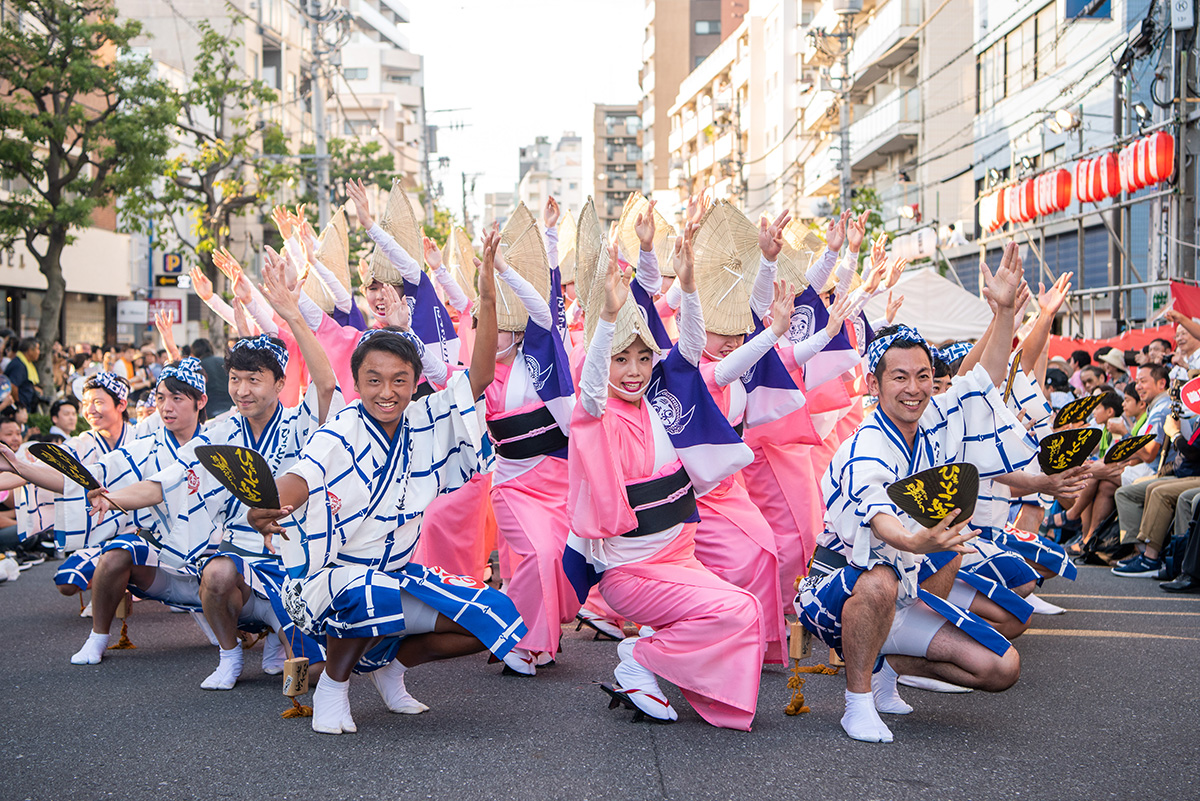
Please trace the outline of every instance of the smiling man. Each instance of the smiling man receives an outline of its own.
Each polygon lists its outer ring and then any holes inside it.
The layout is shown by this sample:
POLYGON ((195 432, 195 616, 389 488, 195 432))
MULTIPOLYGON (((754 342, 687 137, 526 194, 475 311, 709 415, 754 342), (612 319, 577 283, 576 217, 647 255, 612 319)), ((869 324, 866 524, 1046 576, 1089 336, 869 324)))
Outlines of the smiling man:
MULTIPOLYGON (((877 410, 837 451, 821 486, 827 510, 817 555, 795 601, 802 624, 845 657, 847 671, 846 712, 841 722, 850 738, 872 742, 891 742, 892 734, 877 713, 904 714, 913 710, 896 693, 897 674, 922 676, 989 691, 1003 691, 1019 676, 1019 658, 1004 638, 982 620, 918 585, 924 554, 969 551, 967 520, 953 512, 934 528, 925 528, 895 506, 885 490, 893 482, 922 470, 954 462, 973 463, 984 478, 1018 470, 1034 458, 1036 448, 995 387, 1004 381, 1012 336, 1012 311, 1021 275, 1016 246, 1010 243, 994 277, 984 268, 987 295, 998 308, 992 332, 977 366, 935 398, 931 349, 916 330, 902 325, 880 330, 868 350, 868 390, 879 398, 877 410)), ((952 579, 960 561, 954 558, 944 568, 952 579)), ((946 587, 938 572, 928 582, 946 587)))

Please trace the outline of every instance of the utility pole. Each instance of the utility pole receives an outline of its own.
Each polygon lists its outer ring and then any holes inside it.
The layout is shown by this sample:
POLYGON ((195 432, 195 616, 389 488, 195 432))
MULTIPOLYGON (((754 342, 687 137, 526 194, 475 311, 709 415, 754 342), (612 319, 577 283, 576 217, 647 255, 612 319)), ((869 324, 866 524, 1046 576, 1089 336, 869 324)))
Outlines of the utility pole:
MULTIPOLYGON (((1115 287, 1121 285, 1124 281, 1122 246, 1122 228, 1123 216, 1119 207, 1115 206, 1109 212, 1110 217, 1109 236, 1109 286, 1115 287)), ((1112 71, 1113 91, 1113 144, 1119 144, 1123 134, 1125 112, 1122 93, 1125 71, 1124 58, 1114 64, 1112 71)), ((1117 327, 1113 334, 1120 333, 1121 307, 1121 294, 1114 290, 1110 295, 1112 319, 1117 327)), ((1122 192, 1115 196, 1116 201, 1123 201, 1127 195, 1122 192)))
POLYGON ((834 6, 841 19, 838 33, 834 34, 839 41, 839 56, 842 75, 838 85, 839 107, 840 187, 839 195, 842 210, 850 209, 852 198, 852 178, 850 144, 850 91, 852 80, 849 64, 849 57, 853 41, 852 22, 854 15, 862 10, 862 0, 842 0, 834 6))
MULTIPOLYGON (((1190 88, 1196 75, 1190 55, 1181 45, 1187 31, 1197 27, 1197 7, 1194 0, 1177 0, 1169 4, 1169 26, 1171 30, 1171 48, 1164 48, 1163 59, 1170 58, 1170 64, 1160 64, 1160 70, 1171 76, 1170 86, 1173 93, 1170 106, 1160 107, 1156 101, 1156 116, 1174 114, 1179 123, 1175 130, 1176 193, 1169 197, 1170 210, 1166 216, 1169 221, 1161 235, 1171 237, 1167 246, 1158 250, 1168 253, 1168 263, 1163 271, 1167 278, 1196 278, 1197 208, 1197 169, 1192 156, 1200 151, 1200 132, 1193 117, 1195 105, 1190 88)), ((1159 199, 1165 205, 1168 199, 1159 199)))
POLYGON ((330 220, 330 172, 326 136, 325 113, 325 91, 322 79, 322 60, 323 56, 321 26, 321 10, 319 0, 309 0, 310 12, 309 18, 312 53, 312 107, 315 141, 315 158, 317 170, 317 188, 319 223, 318 231, 322 231, 330 220))

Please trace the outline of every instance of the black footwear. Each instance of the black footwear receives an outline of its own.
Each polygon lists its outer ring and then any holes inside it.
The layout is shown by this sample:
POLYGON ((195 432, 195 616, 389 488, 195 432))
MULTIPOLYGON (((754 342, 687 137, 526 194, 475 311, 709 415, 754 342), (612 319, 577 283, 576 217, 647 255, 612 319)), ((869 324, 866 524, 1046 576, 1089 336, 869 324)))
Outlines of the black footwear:
POLYGON ((656 718, 647 714, 635 705, 628 693, 605 683, 599 683, 600 688, 610 697, 609 709, 615 709, 622 706, 635 712, 631 722, 636 723, 644 721, 655 724, 673 724, 675 720, 656 718))
POLYGON ((31 552, 18 549, 9 553, 10 558, 13 558, 16 562, 20 571, 24 571, 34 566, 44 563, 47 560, 45 556, 36 552, 31 552))
POLYGON ((1178 577, 1173 580, 1168 582, 1160 583, 1160 588, 1167 592, 1178 593, 1195 593, 1200 592, 1200 581, 1187 573, 1181 573, 1178 577))

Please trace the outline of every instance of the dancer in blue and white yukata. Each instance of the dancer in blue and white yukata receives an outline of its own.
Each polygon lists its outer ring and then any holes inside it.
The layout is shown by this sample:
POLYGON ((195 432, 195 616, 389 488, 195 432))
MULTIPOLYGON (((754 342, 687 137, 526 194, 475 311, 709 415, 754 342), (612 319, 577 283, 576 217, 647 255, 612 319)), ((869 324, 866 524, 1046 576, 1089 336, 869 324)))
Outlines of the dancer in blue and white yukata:
MULTIPOLYGON (((70 658, 74 665, 98 665, 107 647, 114 613, 127 588, 138 596, 189 611, 208 635, 207 624, 202 621, 198 576, 182 568, 182 554, 160 554, 157 535, 170 526, 164 506, 150 507, 127 515, 115 509, 103 518, 92 518, 83 487, 45 464, 24 464, 8 447, 0 445, 0 472, 12 472, 15 463, 21 475, 35 485, 61 496, 56 503, 56 534, 60 546, 69 551, 98 554, 87 562, 87 585, 92 591, 92 630, 83 647, 70 658)), ((155 389, 154 402, 163 424, 151 435, 140 437, 85 466, 99 484, 116 489, 131 485, 175 462, 180 449, 199 433, 207 399, 205 374, 198 359, 190 358, 163 368, 155 389)), ((74 572, 83 580, 82 569, 74 572)))
MULTIPOLYGON (((323 661, 318 643, 294 629, 281 601, 284 573, 278 556, 265 547, 262 537, 247 522, 247 509, 198 463, 193 442, 179 450, 179 460, 146 480, 116 491, 94 490, 88 496, 94 514, 104 517, 115 502, 129 511, 165 503, 171 523, 162 538, 163 548, 182 554, 200 578, 200 596, 205 616, 220 646, 219 667, 200 684, 203 689, 231 690, 243 670, 243 651, 237 632, 267 629, 281 633, 286 645, 312 662, 323 661)), ((265 297, 293 332, 312 380, 300 406, 288 408, 279 403, 288 356, 281 340, 265 335, 238 340, 226 357, 230 394, 238 411, 205 431, 197 444, 234 445, 254 449, 263 455, 275 474, 286 470, 297 462, 312 432, 344 405, 329 360, 304 320, 297 301, 300 285, 287 286, 282 261, 270 248, 263 270, 265 297)))
MULTIPOLYGON (((851 738, 872 742, 890 742, 893 736, 878 712, 904 714, 912 711, 895 690, 898 674, 922 676, 989 691, 1007 690, 1019 677, 1019 658, 1007 640, 985 621, 918 585, 923 554, 947 551, 966 553, 973 535, 954 511, 933 528, 923 528, 899 509, 887 495, 886 486, 915 472, 954 462, 970 462, 984 478, 1021 469, 1036 456, 1036 444, 1006 406, 997 388, 1004 380, 1012 338, 1013 310, 1022 270, 1015 244, 1010 243, 995 276, 985 273, 986 291, 998 308, 992 336, 976 367, 947 393, 933 398, 933 362, 926 342, 916 330, 901 325, 880 331, 868 350, 868 389, 880 399, 877 410, 837 451, 821 486, 827 509, 818 553, 796 599, 796 610, 806 628, 844 655, 847 676, 846 711, 841 724, 851 738)), ((946 593, 960 561, 954 558, 930 578, 930 585, 946 593)))
POLYGON ((488 650, 502 659, 527 631, 510 598, 481 582, 410 562, 427 508, 440 495, 462 486, 477 472, 492 467, 479 401, 494 375, 497 334, 493 264, 500 239, 493 231, 485 239, 484 262, 480 271, 476 338, 469 370, 451 375, 445 389, 413 400, 422 365, 414 340, 391 328, 365 332, 350 361, 360 397, 314 433, 301 460, 276 480, 282 509, 252 511, 248 518, 262 533, 268 547, 280 544, 288 574, 286 605, 294 620, 308 632, 326 637, 328 661, 313 696, 313 730, 327 735, 356 732, 347 694, 351 672, 368 673, 390 711, 415 715, 429 709, 406 691, 405 671, 422 663, 488 650))

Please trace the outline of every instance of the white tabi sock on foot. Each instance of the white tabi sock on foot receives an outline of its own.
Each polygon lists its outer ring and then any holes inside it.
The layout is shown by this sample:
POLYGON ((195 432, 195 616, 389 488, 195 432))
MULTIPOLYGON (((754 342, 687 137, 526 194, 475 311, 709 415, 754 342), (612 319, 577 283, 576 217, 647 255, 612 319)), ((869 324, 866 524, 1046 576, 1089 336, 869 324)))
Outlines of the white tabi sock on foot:
POLYGON ((521 675, 532 676, 536 675, 536 659, 530 651, 524 648, 518 647, 513 647, 502 659, 503 663, 512 671, 521 675))
POLYGON ((1033 608, 1033 613, 1044 615, 1059 615, 1065 613, 1066 609, 1046 601, 1031 593, 1025 599, 1033 608))
POLYGON ((972 692, 972 689, 935 679, 926 677, 904 675, 899 678, 898 683, 902 685, 933 692, 959 694, 972 692))
POLYGON ((348 697, 349 681, 335 681, 326 673, 322 673, 313 696, 313 716, 312 727, 315 732, 330 734, 352 733, 356 732, 356 727, 351 715, 348 697))
POLYGON ((201 685, 202 689, 211 690, 231 690, 235 685, 242 671, 244 656, 242 647, 240 643, 231 649, 219 649, 220 659, 217 669, 204 680, 201 685))
POLYGON ((264 648, 262 660, 262 670, 268 675, 282 675, 286 658, 286 652, 277 632, 270 632, 264 641, 264 648))
POLYGON ((846 709, 841 721, 843 728, 852 739, 867 742, 892 742, 893 738, 892 733, 879 716, 875 706, 873 692, 857 693, 845 690, 846 709))
POLYGON ((429 710, 428 706, 416 700, 406 689, 404 678, 407 668, 396 659, 383 668, 373 671, 369 675, 374 685, 390 711, 395 713, 415 715, 429 710))
POLYGON ((908 714, 913 711, 913 707, 905 702, 898 694, 897 685, 898 675, 885 657, 881 670, 873 675, 872 682, 872 694, 874 698, 876 709, 880 712, 892 714, 908 714))
POLYGON ((92 631, 82 648, 71 657, 71 663, 77 665, 93 665, 99 663, 108 645, 110 633, 103 634, 92 631))
POLYGON ((618 689, 625 691, 633 703, 647 715, 662 720, 678 720, 678 715, 663 694, 654 673, 639 663, 633 656, 634 645, 639 641, 640 637, 630 637, 621 641, 617 648, 617 652, 621 661, 614 670, 614 676, 618 689))

